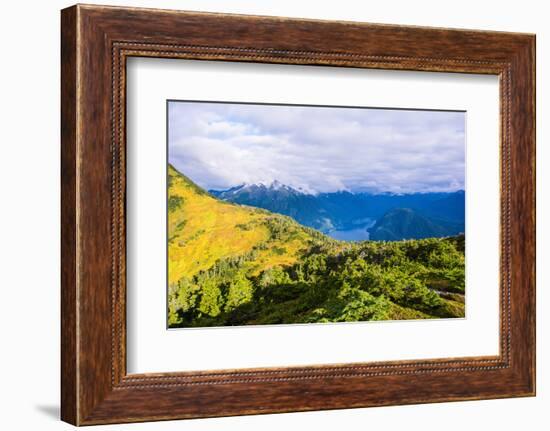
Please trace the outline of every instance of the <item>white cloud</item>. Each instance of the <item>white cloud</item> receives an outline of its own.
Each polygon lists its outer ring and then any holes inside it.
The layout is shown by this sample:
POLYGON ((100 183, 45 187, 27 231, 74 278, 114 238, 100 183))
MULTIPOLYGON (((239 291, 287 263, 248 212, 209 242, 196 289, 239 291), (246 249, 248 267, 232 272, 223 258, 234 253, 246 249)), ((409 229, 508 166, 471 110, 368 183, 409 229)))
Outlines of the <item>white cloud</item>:
POLYGON ((182 102, 169 102, 169 161, 179 170, 205 189, 221 189, 248 182, 266 182, 277 180, 285 184, 317 192, 329 192, 343 189, 403 193, 411 192, 450 191, 464 188, 465 151, 465 114, 458 112, 367 109, 361 108, 339 108, 182 102))

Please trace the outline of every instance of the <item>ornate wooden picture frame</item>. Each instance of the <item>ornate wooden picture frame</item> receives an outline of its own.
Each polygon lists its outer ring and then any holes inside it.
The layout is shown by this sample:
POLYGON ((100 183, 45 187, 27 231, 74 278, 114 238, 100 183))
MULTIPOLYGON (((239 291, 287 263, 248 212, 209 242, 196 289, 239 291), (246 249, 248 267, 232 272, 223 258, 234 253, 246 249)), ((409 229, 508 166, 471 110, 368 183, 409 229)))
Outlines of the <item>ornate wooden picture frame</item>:
POLYGON ((62 53, 62 151, 62 240, 61 415, 64 422, 81 425, 360 407, 525 396, 535 395, 535 36, 524 34, 414 27, 110 7, 77 5, 62 11, 61 45, 62 53), (353 68, 470 73, 498 75, 500 84, 501 215, 500 221, 500 355, 494 356, 237 370, 143 374, 126 373, 126 263, 125 256, 126 128, 126 60, 133 56, 146 57, 303 65, 325 65, 353 68))

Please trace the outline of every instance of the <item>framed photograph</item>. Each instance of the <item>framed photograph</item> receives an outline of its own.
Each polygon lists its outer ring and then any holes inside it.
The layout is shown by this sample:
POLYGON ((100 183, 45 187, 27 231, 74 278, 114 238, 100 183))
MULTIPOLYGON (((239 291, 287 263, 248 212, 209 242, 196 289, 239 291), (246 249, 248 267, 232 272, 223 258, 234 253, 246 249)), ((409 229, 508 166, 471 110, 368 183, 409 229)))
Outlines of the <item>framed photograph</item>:
POLYGON ((62 11, 62 382, 61 419, 76 425, 82 425, 528 396, 535 395, 535 35, 96 6, 78 5, 62 11))

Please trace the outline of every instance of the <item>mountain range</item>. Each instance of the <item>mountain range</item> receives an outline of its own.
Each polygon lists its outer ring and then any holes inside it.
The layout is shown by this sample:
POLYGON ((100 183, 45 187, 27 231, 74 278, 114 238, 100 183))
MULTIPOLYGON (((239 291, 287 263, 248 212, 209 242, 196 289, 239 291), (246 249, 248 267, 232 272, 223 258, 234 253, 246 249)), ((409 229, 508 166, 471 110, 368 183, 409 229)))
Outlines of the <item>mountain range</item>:
POLYGON ((463 190, 454 192, 395 194, 388 193, 376 194, 362 192, 356 193, 345 191, 314 194, 275 181, 271 183, 244 184, 224 190, 209 190, 209 193, 221 200, 261 208, 291 217, 301 224, 314 228, 337 239, 356 240, 395 240, 450 236, 465 232, 465 194, 463 190))

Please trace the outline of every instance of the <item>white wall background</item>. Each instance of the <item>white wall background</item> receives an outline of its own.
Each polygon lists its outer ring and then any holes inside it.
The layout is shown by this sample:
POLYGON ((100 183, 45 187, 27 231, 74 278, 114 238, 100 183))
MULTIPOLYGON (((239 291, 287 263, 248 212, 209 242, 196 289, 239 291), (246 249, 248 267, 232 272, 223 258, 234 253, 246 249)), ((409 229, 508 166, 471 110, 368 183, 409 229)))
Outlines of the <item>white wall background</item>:
MULTIPOLYGON (((40 1, 3 2, 0 18, 2 49, 0 89, 1 117, 0 194, 2 203, 0 216, 0 287, 8 295, 0 300, 0 312, 2 341, 0 395, 1 406, 0 428, 10 430, 27 429, 54 430, 71 429, 57 419, 59 407, 59 138, 59 10, 72 3, 58 0, 40 1)), ((550 276, 544 264, 550 257, 550 231, 544 221, 550 217, 550 198, 544 187, 550 180, 549 169, 542 169, 550 163, 550 151, 544 144, 549 139, 550 127, 544 119, 550 117, 550 30, 545 2, 536 0, 510 1, 493 1, 463 0, 459 2, 416 0, 387 1, 383 2, 287 0, 246 1, 242 0, 136 0, 112 2, 105 0, 100 3, 137 6, 389 23, 528 32, 537 33, 538 199, 538 397, 531 398, 272 415, 98 427, 94 429, 175 430, 250 430, 307 429, 328 430, 348 428, 431 430, 467 430, 485 427, 502 430, 545 430, 550 422, 550 366, 549 317, 543 313, 550 308, 550 296, 544 292, 550 276)))

